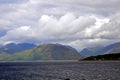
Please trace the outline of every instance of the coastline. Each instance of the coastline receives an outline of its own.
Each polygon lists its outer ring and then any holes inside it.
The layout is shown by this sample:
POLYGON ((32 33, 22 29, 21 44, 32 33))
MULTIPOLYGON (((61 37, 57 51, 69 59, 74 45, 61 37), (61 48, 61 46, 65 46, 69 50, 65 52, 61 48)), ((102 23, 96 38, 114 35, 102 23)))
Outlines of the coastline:
POLYGON ((57 63, 62 62, 79 62, 77 63, 82 62, 120 62, 120 60, 100 60, 102 61, 98 60, 79 60, 81 61, 75 60, 41 60, 37 61, 0 61, 0 63, 32 63, 37 62, 35 63, 43 62, 47 63, 45 62, 59 62, 57 63))

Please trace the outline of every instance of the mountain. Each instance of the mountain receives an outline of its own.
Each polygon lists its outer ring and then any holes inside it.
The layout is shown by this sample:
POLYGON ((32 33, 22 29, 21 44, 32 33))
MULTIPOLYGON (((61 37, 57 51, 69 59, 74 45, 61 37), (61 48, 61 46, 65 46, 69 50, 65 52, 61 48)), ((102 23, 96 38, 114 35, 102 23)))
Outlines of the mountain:
POLYGON ((21 43, 19 44, 11 43, 9 44, 8 44, 4 46, 3 45, 0 49, 1 52, 9 53, 7 54, 13 54, 19 52, 21 52, 25 50, 31 49, 35 47, 36 47, 36 45, 28 43, 21 43))
POLYGON ((61 44, 57 45, 59 44, 44 44, 40 45, 32 49, 21 52, 14 54, 6 60, 11 61, 27 61, 42 60, 76 60, 80 58, 81 58, 80 54, 74 49, 70 47, 63 45, 59 45, 61 44))
POLYGON ((96 55, 96 52, 99 50, 103 48, 103 46, 93 46, 95 47, 91 47, 85 48, 79 52, 79 53, 85 57, 96 55))
POLYGON ((103 47, 104 46, 99 46, 93 47, 85 48, 81 51, 79 53, 85 57, 92 56, 105 54, 109 54, 114 53, 112 54, 119 53, 120 53, 120 42, 116 42, 118 43, 114 43, 103 47))
POLYGON ((118 43, 114 43, 104 47, 96 52, 96 54, 106 54, 115 53, 113 54, 117 53, 120 53, 120 42, 116 42, 118 43))
POLYGON ((109 54, 106 54, 102 55, 92 56, 82 59, 83 60, 120 60, 120 53, 112 54, 113 53, 109 54))
POLYGON ((10 55, 3 52, 0 52, 0 61, 4 59, 7 59, 10 55))

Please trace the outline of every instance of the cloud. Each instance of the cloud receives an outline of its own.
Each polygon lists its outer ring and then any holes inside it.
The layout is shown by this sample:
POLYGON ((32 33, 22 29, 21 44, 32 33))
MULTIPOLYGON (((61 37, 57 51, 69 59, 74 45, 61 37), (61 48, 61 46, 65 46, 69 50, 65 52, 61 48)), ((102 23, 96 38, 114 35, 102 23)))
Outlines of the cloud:
POLYGON ((31 26, 22 26, 14 29, 9 30, 6 34, 5 36, 1 37, 1 42, 4 42, 4 44, 10 42, 16 42, 14 43, 26 41, 29 39, 33 38, 34 34, 34 31, 29 27, 31 26))
POLYGON ((39 25, 35 26, 23 26, 13 29, 9 30, 7 33, 8 37, 7 35, 8 38, 11 34, 13 37, 20 36, 17 38, 24 36, 32 35, 31 31, 32 32, 36 34, 35 35, 33 35, 41 39, 45 39, 44 40, 49 38, 50 39, 59 39, 72 38, 77 38, 79 34, 80 36, 86 28, 92 26, 90 25, 94 25, 96 21, 94 18, 87 16, 82 16, 76 17, 74 14, 70 13, 69 13, 67 14, 63 16, 62 16, 58 19, 54 16, 42 15, 40 19, 39 19, 37 24, 39 25), (74 34, 74 37, 73 36, 74 34))
POLYGON ((40 33, 41 31, 41 37, 45 38, 43 37, 46 37, 43 35, 45 35, 52 39, 53 38, 61 39, 68 38, 78 38, 83 36, 85 34, 82 34, 83 32, 86 28, 91 26, 95 24, 96 20, 94 18, 87 16, 81 16, 77 17, 73 14, 71 13, 69 13, 67 14, 63 16, 62 15, 59 19, 55 18, 57 17, 44 15, 40 18, 39 23, 40 25, 38 26, 41 26, 40 33))
POLYGON ((27 42, 40 43, 49 42, 66 44, 71 45, 77 48, 78 49, 80 49, 86 46, 90 46, 90 44, 94 45, 101 44, 106 44, 119 41, 120 37, 119 35, 120 25, 120 20, 119 15, 120 17, 120 13, 119 6, 120 0, 109 0, 106 4, 104 1, 98 0, 93 1, 91 0, 58 0, 21 0, 23 1, 17 0, 0 0, 0 14, 1 12, 0 19, 0 44, 8 42, 27 42))
POLYGON ((120 17, 119 19, 120 14, 115 14, 117 15, 111 16, 109 23, 103 25, 98 31, 99 32, 96 36, 107 39, 120 39, 119 31, 120 29, 120 17))
POLYGON ((12 29, 7 32, 6 35, 1 38, 1 40, 5 41, 6 42, 10 42, 8 41, 15 42, 21 42, 32 41, 36 41, 38 43, 53 42, 57 42, 69 44, 69 43, 73 43, 79 40, 89 39, 91 37, 85 35, 88 34, 93 34, 94 31, 88 33, 87 29, 91 28, 91 29, 96 27, 96 21, 97 21, 95 17, 89 16, 76 16, 72 13, 68 13, 64 15, 59 18, 55 17, 56 16, 43 15, 40 17, 36 24, 38 25, 36 26, 23 26, 12 29))
POLYGON ((75 0, 77 1, 71 0, 59 0, 61 1, 55 0, 21 0, 23 1, 17 0, 0 0, 1 1, 0 10, 1 15, 0 16, 0 26, 8 28, 11 27, 15 27, 29 25, 33 26, 36 25, 36 21, 40 18, 39 17, 45 14, 46 15, 50 15, 54 16, 59 17, 66 14, 67 13, 73 13, 78 16, 90 15, 105 16, 109 17, 110 16, 120 12, 119 10, 120 4, 119 6, 120 1, 118 0, 109 0, 109 2, 105 3, 104 1, 96 0, 97 1, 87 0, 82 1, 80 0, 75 0), (15 4, 10 4, 10 3, 14 3, 15 4), (9 4, 6 4, 7 3, 9 4))
POLYGON ((0 4, 14 4, 24 2, 29 0, 0 0, 0 4))
POLYGON ((0 37, 4 36, 5 34, 6 36, 6 31, 4 29, 0 29, 0 37))

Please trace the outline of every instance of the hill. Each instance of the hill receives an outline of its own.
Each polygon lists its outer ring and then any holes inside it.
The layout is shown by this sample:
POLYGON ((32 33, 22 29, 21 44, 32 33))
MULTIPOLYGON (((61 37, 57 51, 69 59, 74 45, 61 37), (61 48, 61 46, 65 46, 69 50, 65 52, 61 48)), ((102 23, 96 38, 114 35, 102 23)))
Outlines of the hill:
POLYGON ((10 58, 10 55, 3 52, 0 52, 0 61, 4 59, 5 61, 9 56, 10 58))
POLYGON ((21 52, 14 54, 7 59, 9 61, 27 61, 42 60, 76 60, 80 58, 81 58, 81 57, 78 52, 74 49, 70 47, 64 45, 56 44, 45 44, 38 46, 32 49, 21 52))
POLYGON ((111 53, 112 54, 107 54, 95 56, 91 56, 83 59, 84 60, 120 60, 120 53, 113 54, 111 53))

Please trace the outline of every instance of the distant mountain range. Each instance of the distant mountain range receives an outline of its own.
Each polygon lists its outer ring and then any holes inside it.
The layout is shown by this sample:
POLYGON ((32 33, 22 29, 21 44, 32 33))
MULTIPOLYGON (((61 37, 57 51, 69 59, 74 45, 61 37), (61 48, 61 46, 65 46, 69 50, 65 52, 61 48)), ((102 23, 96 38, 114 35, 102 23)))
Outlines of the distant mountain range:
POLYGON ((10 54, 15 54, 13 53, 21 52, 26 50, 31 49, 37 46, 34 44, 26 43, 14 44, 16 43, 11 43, 0 47, 0 51, 3 52, 10 54))
POLYGON ((120 42, 116 42, 118 43, 111 44, 103 47, 102 46, 98 47, 99 46, 96 47, 86 48, 79 52, 80 54, 86 57, 91 56, 100 55, 114 53, 112 54, 119 53, 120 53, 120 42))
POLYGON ((75 49, 72 47, 67 45, 55 44, 44 44, 37 46, 33 44, 27 43, 23 43, 17 44, 11 43, 0 47, 0 61, 26 61, 43 60, 75 60, 80 59, 84 57, 94 56, 108 54, 112 54, 110 53, 115 54, 120 53, 120 42, 119 42, 105 46, 99 46, 86 48, 79 52, 75 49))
POLYGON ((85 57, 92 56, 93 55, 97 55, 96 52, 98 52, 101 48, 102 50, 103 46, 94 46, 96 47, 91 47, 85 48, 79 52, 81 53, 80 54, 84 56, 85 57))
POLYGON ((102 48, 103 49, 98 50, 97 54, 107 54, 114 53, 112 54, 119 53, 120 51, 120 42, 116 42, 118 43, 111 44, 102 48))
POLYGON ((2 61, 27 61, 42 60, 76 60, 81 58, 80 54, 73 48, 69 46, 58 44, 42 44, 44 45, 40 45, 34 48, 20 52, 12 54, 9 54, 8 56, 8 52, 6 56, 6 53, 1 53, 2 56, 6 58, 4 58, 0 59, 2 61))

